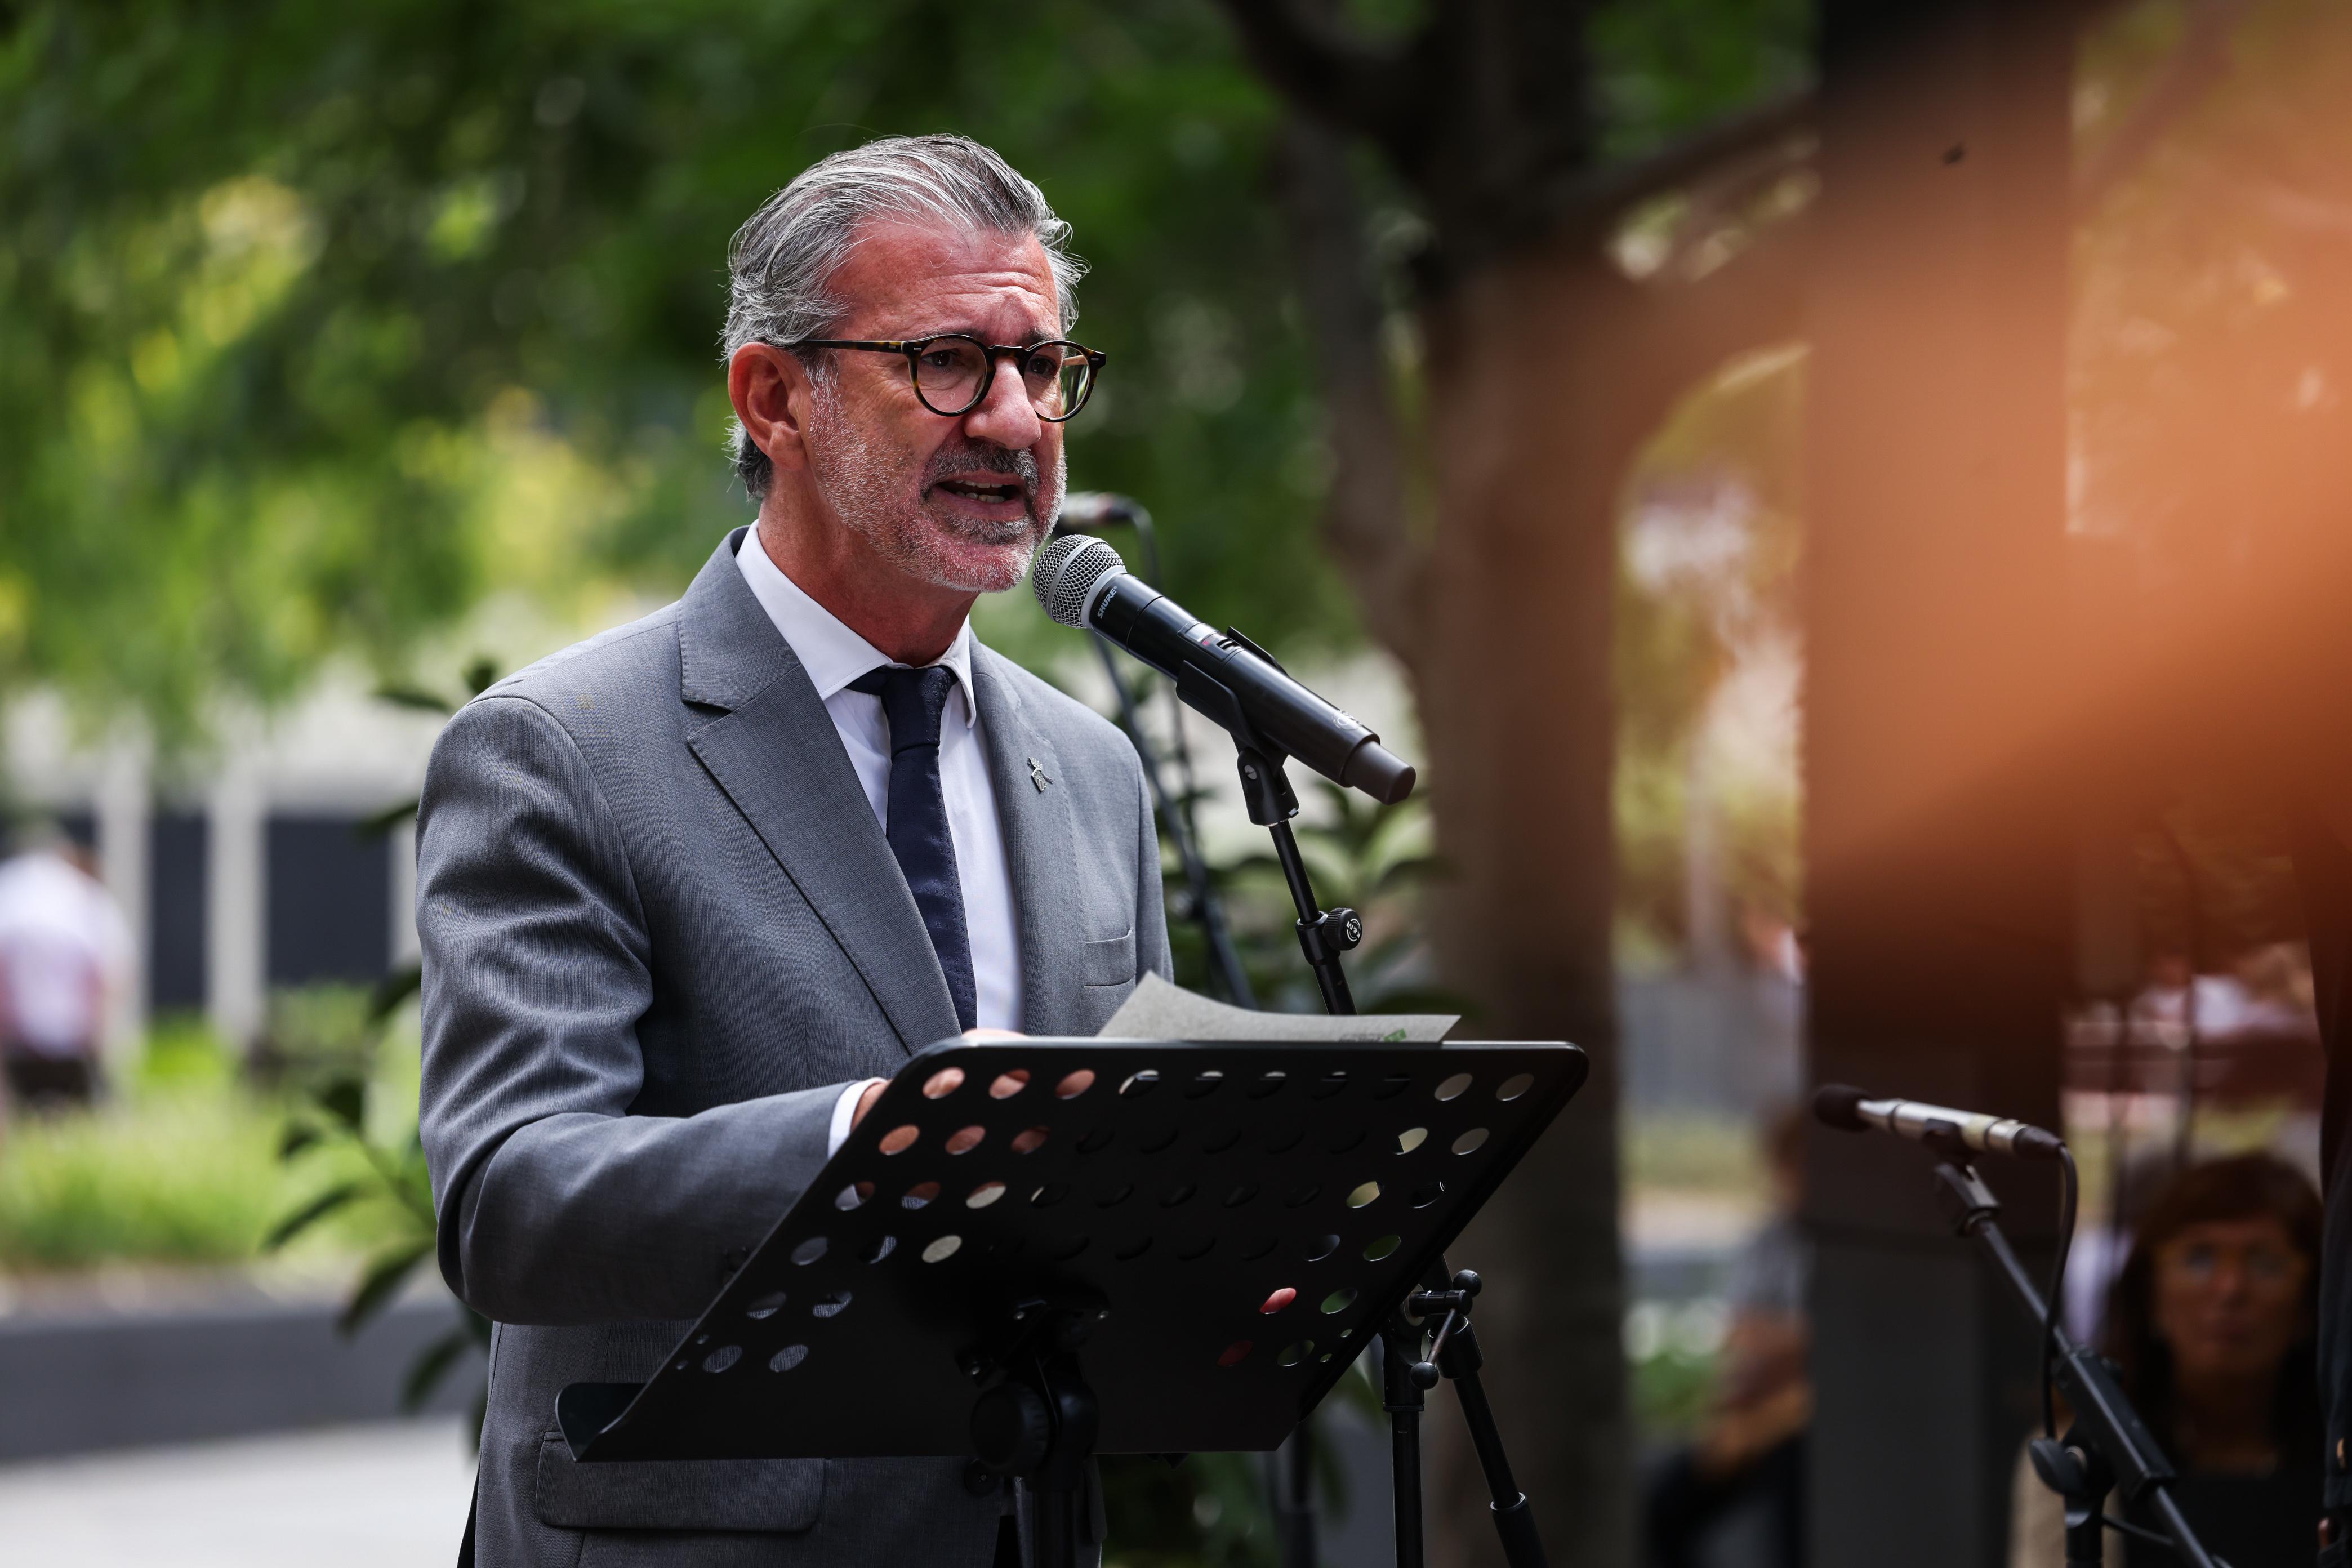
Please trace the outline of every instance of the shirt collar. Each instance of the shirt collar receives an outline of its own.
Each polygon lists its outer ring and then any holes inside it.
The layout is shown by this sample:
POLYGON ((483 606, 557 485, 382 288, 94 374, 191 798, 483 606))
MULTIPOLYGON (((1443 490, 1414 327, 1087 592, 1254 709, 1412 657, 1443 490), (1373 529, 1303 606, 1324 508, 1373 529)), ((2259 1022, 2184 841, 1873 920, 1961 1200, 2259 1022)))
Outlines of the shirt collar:
MULTIPOLYGON (((778 568, 762 547, 756 527, 748 530, 734 557, 745 582, 799 660, 823 702, 876 667, 896 663, 837 618, 778 568)), ((962 694, 962 718, 968 728, 977 721, 971 673, 971 635, 968 619, 936 664, 951 671, 962 694)))

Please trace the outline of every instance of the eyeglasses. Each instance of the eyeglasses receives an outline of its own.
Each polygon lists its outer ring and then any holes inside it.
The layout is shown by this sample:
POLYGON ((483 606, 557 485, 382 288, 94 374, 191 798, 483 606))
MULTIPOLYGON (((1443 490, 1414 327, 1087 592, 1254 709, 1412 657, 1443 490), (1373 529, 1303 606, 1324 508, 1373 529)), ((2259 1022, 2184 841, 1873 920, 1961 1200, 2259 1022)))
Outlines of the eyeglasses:
POLYGON ((1032 406, 1042 420, 1057 423, 1070 419, 1084 405, 1108 354, 1060 339, 1029 345, 992 345, 969 335, 950 334, 913 341, 879 341, 803 339, 782 346, 789 349, 819 348, 895 353, 906 359, 918 397, 929 410, 945 416, 960 416, 980 405, 989 394, 1000 357, 1011 356, 1016 363, 1032 406))
POLYGON ((2263 1286, 2287 1280, 2304 1262, 2299 1255, 2266 1242, 2232 1246, 2208 1239, 2179 1240, 2158 1250, 2158 1260, 2165 1270, 2200 1284, 2210 1283, 2225 1265, 2234 1263, 2251 1281, 2263 1286))

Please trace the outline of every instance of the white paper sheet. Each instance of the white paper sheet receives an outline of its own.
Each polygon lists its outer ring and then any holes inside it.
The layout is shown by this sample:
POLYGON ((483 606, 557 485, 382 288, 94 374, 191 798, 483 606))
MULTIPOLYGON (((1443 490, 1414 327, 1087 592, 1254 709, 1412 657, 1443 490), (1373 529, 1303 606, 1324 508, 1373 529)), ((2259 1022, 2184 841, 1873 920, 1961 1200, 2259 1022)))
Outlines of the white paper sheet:
POLYGON ((1207 1041, 1375 1041, 1434 1044, 1459 1022, 1459 1015, 1367 1015, 1342 1016, 1251 1011, 1202 997, 1147 973, 1133 994, 1097 1034, 1102 1038, 1207 1041))

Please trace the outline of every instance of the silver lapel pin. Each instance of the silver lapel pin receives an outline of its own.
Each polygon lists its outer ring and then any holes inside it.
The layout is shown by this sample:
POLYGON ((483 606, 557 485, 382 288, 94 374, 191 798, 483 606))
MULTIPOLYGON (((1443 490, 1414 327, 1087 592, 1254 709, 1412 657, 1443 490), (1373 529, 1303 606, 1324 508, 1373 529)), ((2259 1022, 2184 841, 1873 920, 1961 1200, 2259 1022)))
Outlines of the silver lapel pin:
POLYGON ((1053 782, 1045 773, 1041 763, 1034 756, 1026 759, 1033 784, 1040 794, 1053 782))

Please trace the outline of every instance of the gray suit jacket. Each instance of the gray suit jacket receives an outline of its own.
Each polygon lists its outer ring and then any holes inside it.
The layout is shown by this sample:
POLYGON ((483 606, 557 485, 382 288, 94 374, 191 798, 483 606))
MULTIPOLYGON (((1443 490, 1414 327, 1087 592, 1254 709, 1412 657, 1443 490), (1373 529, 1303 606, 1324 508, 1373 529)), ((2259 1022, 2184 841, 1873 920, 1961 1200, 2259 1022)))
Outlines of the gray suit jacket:
MULTIPOLYGON (((493 687, 453 719, 435 750, 419 813, 418 920, 424 952, 422 1133, 435 1184, 442 1272, 460 1297, 496 1321, 479 1495, 479 1562, 507 1565, 988 1563, 1001 1503, 966 1491, 954 1458, 574 1464, 554 1429, 554 1398, 568 1383, 642 1381, 824 1163, 830 1112, 845 1080, 891 1074, 914 1050, 959 1032, 953 1005, 920 916, 814 688, 730 559, 738 530, 672 607, 561 653, 493 687)), ((1091 1036, 1148 971, 1169 968, 1157 838, 1136 755, 1108 723, 983 647, 973 681, 1014 891, 1026 1027, 1034 1034, 1091 1036)))

